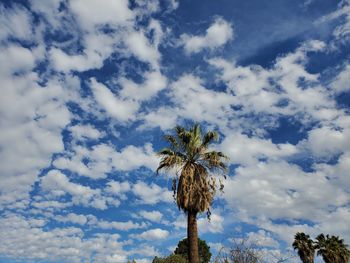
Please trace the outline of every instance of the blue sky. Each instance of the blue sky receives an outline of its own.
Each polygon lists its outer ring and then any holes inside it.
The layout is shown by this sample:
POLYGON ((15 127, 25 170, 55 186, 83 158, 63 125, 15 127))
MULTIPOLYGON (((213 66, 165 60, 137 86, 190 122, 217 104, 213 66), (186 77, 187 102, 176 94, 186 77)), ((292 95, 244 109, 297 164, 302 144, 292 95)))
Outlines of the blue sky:
MULTIPOLYGON (((297 231, 304 231, 315 237, 320 232, 339 235, 350 244, 350 176, 350 5, 349 1, 313 0, 185 1, 167 0, 162 1, 30 0, 26 1, 1 1, 0 6, 0 78, 2 93, 0 107, 1 124, 0 143, 0 262, 125 262, 129 259, 136 259, 138 263, 151 262, 154 256, 167 256, 186 234, 186 217, 177 208, 172 198, 170 174, 155 175, 155 170, 159 160, 155 153, 165 146, 162 135, 170 132, 174 126, 201 123, 205 130, 219 131, 220 139, 213 147, 226 153, 230 158, 230 169, 223 194, 218 194, 213 205, 211 223, 202 215, 198 220, 200 237, 209 243, 214 256, 220 247, 233 245, 234 240, 244 238, 256 245, 268 263, 296 255, 290 249, 293 236, 297 231)), ((298 262, 296 256, 287 262, 298 262)))

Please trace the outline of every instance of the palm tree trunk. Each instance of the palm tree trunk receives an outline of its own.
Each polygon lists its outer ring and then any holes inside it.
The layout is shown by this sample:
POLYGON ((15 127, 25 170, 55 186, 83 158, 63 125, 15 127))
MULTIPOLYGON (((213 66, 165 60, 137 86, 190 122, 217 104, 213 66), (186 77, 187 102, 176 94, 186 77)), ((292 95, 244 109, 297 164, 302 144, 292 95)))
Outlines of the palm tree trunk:
POLYGON ((198 242, 198 237, 197 222, 196 215, 197 217, 197 212, 189 211, 188 214, 188 221, 187 234, 189 245, 188 255, 189 261, 191 263, 199 263, 199 259, 198 242))

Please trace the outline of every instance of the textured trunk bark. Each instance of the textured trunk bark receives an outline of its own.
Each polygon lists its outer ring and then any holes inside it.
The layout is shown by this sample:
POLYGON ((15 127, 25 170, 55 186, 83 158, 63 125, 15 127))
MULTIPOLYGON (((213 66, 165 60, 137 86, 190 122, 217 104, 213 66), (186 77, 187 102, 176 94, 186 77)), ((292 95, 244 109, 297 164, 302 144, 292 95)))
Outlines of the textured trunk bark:
POLYGON ((197 212, 188 212, 188 226, 187 230, 188 242, 189 242, 188 247, 189 247, 188 254, 189 262, 192 263, 199 263, 199 259, 198 242, 198 237, 197 222, 196 215, 197 217, 197 212))

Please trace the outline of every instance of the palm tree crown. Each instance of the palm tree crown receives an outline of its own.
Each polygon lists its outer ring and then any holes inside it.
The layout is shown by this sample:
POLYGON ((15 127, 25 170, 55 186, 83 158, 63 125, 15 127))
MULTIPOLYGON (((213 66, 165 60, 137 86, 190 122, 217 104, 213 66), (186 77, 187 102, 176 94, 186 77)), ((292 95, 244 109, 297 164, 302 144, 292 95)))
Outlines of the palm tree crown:
POLYGON ((349 261, 350 256, 350 252, 347 245, 345 244, 343 239, 341 239, 337 236, 331 236, 331 237, 328 235, 324 236, 324 234, 320 234, 320 235, 316 237, 317 242, 315 248, 319 249, 318 250, 317 254, 321 256, 323 256, 322 257, 326 263, 348 263, 349 261))
POLYGON ((306 233, 299 232, 295 234, 293 245, 292 243, 294 250, 298 250, 298 254, 300 258, 303 263, 313 263, 314 261, 314 256, 315 252, 314 243, 311 239, 310 236, 305 234, 306 233))
MULTIPOLYGON (((216 151, 209 151, 208 147, 211 142, 218 139, 218 135, 215 131, 210 131, 202 135, 200 124, 196 124, 188 130, 180 126, 175 127, 175 135, 165 135, 165 139, 169 144, 169 148, 165 148, 158 153, 161 158, 157 173, 162 169, 169 170, 174 168, 177 169, 177 175, 173 180, 173 185, 174 197, 179 208, 186 212, 201 212, 208 211, 208 216, 210 216, 210 211, 209 209, 216 191, 216 178, 209 172, 214 172, 219 170, 226 171, 227 167, 223 161, 228 158, 222 152, 216 151)), ((224 187, 220 179, 220 191, 224 187)))
MULTIPOLYGON (((187 220, 188 258, 190 263, 199 263, 198 239, 197 218, 197 214, 201 212, 207 211, 207 215, 210 220, 210 209, 216 190, 216 180, 211 172, 220 171, 226 171, 227 168, 223 161, 226 157, 223 153, 216 151, 209 151, 208 147, 210 143, 218 138, 217 132, 210 131, 203 135, 199 124, 196 124, 188 130, 180 126, 175 127, 175 135, 166 135, 165 138, 169 144, 170 148, 165 148, 158 153, 161 158, 157 173, 162 169, 169 170, 175 168, 177 169, 176 177, 173 180, 173 189, 178 208, 183 210, 187 215, 187 220)), ((220 179, 220 191, 223 187, 220 179)))

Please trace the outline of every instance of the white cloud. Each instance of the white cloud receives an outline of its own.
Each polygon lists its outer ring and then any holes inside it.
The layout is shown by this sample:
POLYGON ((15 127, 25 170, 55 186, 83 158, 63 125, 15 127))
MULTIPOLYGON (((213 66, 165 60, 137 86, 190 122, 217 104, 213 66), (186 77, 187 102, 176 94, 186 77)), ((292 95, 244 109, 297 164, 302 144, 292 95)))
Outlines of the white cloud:
POLYGON ((31 173, 27 173, 21 172, 23 173, 16 174, 6 173, 9 175, 6 177, 0 177, 1 185, 0 183, 1 189, 0 203, 2 207, 6 207, 10 209, 24 209, 28 206, 30 198, 30 193, 37 177, 37 173, 34 168, 31 173))
POLYGON ((336 154, 338 154, 345 150, 350 149, 350 128, 340 129, 336 129, 331 127, 323 126, 325 127, 316 128, 312 130, 308 133, 308 137, 307 141, 302 143, 303 144, 305 143, 307 147, 309 147, 313 155, 317 157, 326 157, 330 158, 336 154), (324 139, 327 138, 327 140, 324 139))
POLYGON ((316 23, 320 23, 333 20, 348 13, 348 9, 350 8, 346 2, 347 1, 343 1, 343 5, 340 5, 340 8, 331 13, 324 16, 323 16, 316 21, 316 23))
POLYGON ((135 118, 135 114, 139 108, 139 104, 136 102, 131 100, 118 98, 111 90, 101 83, 97 82, 93 77, 91 80, 91 85, 90 85, 96 100, 105 111, 112 117, 118 120, 122 121, 126 121, 131 120, 135 118))
POLYGON ((123 200, 124 200, 127 198, 125 194, 131 190, 131 186, 129 182, 127 181, 121 182, 115 181, 111 181, 107 183, 107 188, 106 186, 105 192, 119 197, 123 200))
POLYGON ((92 149, 86 148, 78 145, 73 147, 72 152, 68 152, 67 156, 61 157, 54 160, 53 165, 60 169, 68 169, 81 175, 90 177, 94 179, 105 178, 109 172, 116 170, 121 171, 128 171, 136 169, 140 167, 146 167, 152 170, 156 169, 158 163, 158 159, 154 152, 151 144, 146 144, 142 147, 138 147, 131 145, 126 146, 118 152, 115 148, 107 144, 99 144, 92 147, 92 149), (84 160, 88 160, 88 163, 84 163, 84 160))
POLYGON ((175 10, 176 9, 179 7, 179 2, 176 0, 169 0, 172 8, 173 9, 175 10))
POLYGON ((339 73, 335 78, 333 82, 331 84, 332 89, 333 87, 334 92, 339 93, 345 92, 350 90, 350 64, 347 64, 343 69, 343 70, 339 72, 339 73))
POLYGON ((246 67, 238 66, 221 58, 214 58, 207 61, 209 64, 217 68, 221 71, 217 76, 217 79, 226 83, 228 93, 232 93, 234 96, 235 106, 242 108, 235 113, 242 115, 251 113, 256 114, 264 112, 274 114, 278 112, 285 113, 285 109, 277 107, 278 102, 283 99, 287 99, 285 95, 279 93, 276 89, 272 88, 271 77, 273 71, 269 71, 257 65, 247 66, 246 67))
MULTIPOLYGON (((158 250, 153 246, 148 245, 146 241, 145 243, 140 243, 142 244, 136 247, 132 250, 131 249, 130 254, 135 255, 139 255, 147 257, 151 257, 152 259, 156 256, 160 256, 160 254, 158 250)), ((149 259, 142 259, 141 258, 140 263, 143 262, 148 263, 153 262, 149 259)), ((139 262, 139 259, 134 259, 138 262, 139 262)))
POLYGON ((140 130, 159 126, 162 130, 166 130, 175 127, 177 122, 178 114, 176 110, 170 107, 161 107, 155 110, 152 110, 149 112, 144 116, 143 115, 144 124, 139 127, 140 130))
MULTIPOLYGON (((300 258, 297 256, 296 252, 289 249, 286 249, 286 251, 282 251, 278 249, 274 249, 264 248, 263 249, 259 249, 259 253, 266 262, 281 262, 298 263, 300 262, 300 258)), ((316 260, 318 260, 317 257, 316 260)))
POLYGON ((315 228, 316 229, 320 232, 328 233, 331 235, 336 235, 345 238, 346 243, 349 244, 350 240, 350 231, 348 227, 348 219, 350 215, 350 211, 349 207, 338 207, 336 210, 329 213, 321 220, 320 224, 316 225, 315 228))
POLYGON ((266 247, 278 248, 279 246, 279 245, 278 241, 273 238, 270 233, 263 230, 260 230, 256 232, 249 232, 247 235, 248 239, 247 240, 248 243, 259 246, 266 247))
POLYGON ((342 154, 339 158, 336 164, 326 164, 322 163, 314 166, 316 169, 332 180, 330 182, 345 190, 349 189, 350 185, 350 179, 349 175, 350 165, 350 153, 348 149, 347 151, 342 154))
POLYGON ((29 71, 35 66, 35 58, 31 50, 20 46, 14 45, 10 45, 9 47, 0 49, 0 63, 3 65, 7 65, 6 67, 2 67, 1 71, 7 73, 15 73, 15 72, 19 73, 29 71))
POLYGON ((272 77, 280 79, 278 83, 282 86, 286 93, 287 97, 290 102, 288 106, 291 112, 300 111, 304 111, 312 115, 321 108, 334 107, 334 102, 329 99, 326 89, 317 83, 318 78, 318 74, 310 74, 305 68, 303 64, 305 63, 307 59, 304 48, 300 48, 294 53, 292 53, 278 59, 275 66, 275 70, 272 74, 272 77), (303 87, 300 83, 301 79, 306 83, 307 87, 303 87))
POLYGON ((43 191, 48 194, 52 196, 52 198, 64 196, 68 193, 71 197, 73 204, 93 207, 97 209, 107 209, 107 200, 101 195, 101 191, 98 189, 93 189, 87 186, 85 186, 69 181, 68 177, 57 170, 50 170, 46 176, 42 177, 40 185, 43 191))
POLYGON ((113 47, 117 42, 113 36, 108 35, 100 33, 93 34, 89 34, 84 36, 84 49, 82 53, 72 55, 68 54, 59 48, 55 47, 51 48, 49 54, 54 68, 58 71, 68 72, 72 70, 79 71, 84 71, 95 68, 98 69, 102 67, 105 59, 111 55, 113 51, 113 47))
POLYGON ((319 75, 309 73, 305 67, 308 59, 307 53, 311 51, 315 52, 319 52, 324 49, 325 43, 318 41, 305 42, 300 48, 293 52, 277 58, 274 65, 268 70, 256 65, 252 65, 243 67, 219 58, 209 59, 208 63, 222 71, 217 75, 217 79, 226 83, 228 90, 233 94, 236 108, 240 108, 235 113, 242 117, 248 114, 269 114, 273 116, 283 115, 293 117, 304 123, 310 122, 311 120, 328 121, 337 115, 335 102, 330 91, 319 82, 319 75))
POLYGON ((103 135, 104 134, 91 125, 75 125, 70 127, 69 128, 69 129, 72 133, 73 137, 78 140, 91 139, 96 139, 94 140, 101 138, 103 135))
POLYGON ((150 205, 159 203, 160 202, 168 202, 168 203, 173 201, 173 198, 171 192, 165 188, 161 188, 161 187, 155 184, 153 184, 149 185, 143 182, 139 181, 138 182, 134 184, 132 188, 132 192, 138 197, 140 202, 144 204, 150 204, 150 205))
POLYGON ((322 219, 327 213, 328 206, 341 206, 346 204, 349 200, 348 194, 342 189, 331 184, 323 174, 319 172, 309 173, 304 172, 297 166, 280 160, 277 162, 269 162, 265 163, 261 162, 255 165, 247 167, 240 167, 236 169, 235 176, 231 177, 224 181, 225 187, 224 196, 229 206, 239 211, 239 215, 242 220, 247 220, 256 217, 276 219, 281 218, 288 218, 292 220, 306 219, 314 222, 322 219))
POLYGON ((158 159, 155 153, 151 144, 147 143, 142 147, 136 147, 132 145, 127 146, 121 150, 121 152, 113 159, 113 163, 116 169, 123 171, 133 170, 143 166, 148 168, 152 170, 155 170, 158 164, 158 159))
POLYGON ((167 81, 166 77, 162 75, 159 71, 155 71, 151 72, 147 72, 144 76, 145 80, 142 84, 138 84, 130 80, 123 78, 120 82, 121 86, 123 87, 120 92, 120 96, 126 99, 132 99, 140 101, 148 100, 155 96, 160 91, 166 87, 167 81))
POLYGON ((301 44, 301 46, 297 49, 304 52, 310 52, 308 51, 315 52, 321 52, 326 50, 327 46, 328 45, 324 42, 319 40, 310 40, 301 44))
POLYGON ((36 52, 38 48, 29 49, 13 45, 8 45, 5 49, 1 47, 0 61, 10 66, 0 69, 2 93, 7 95, 0 98, 1 131, 0 144, 1 151, 0 155, 2 162, 0 171, 1 189, 2 193, 0 202, 10 204, 17 200, 20 202, 15 206, 22 206, 27 198, 33 184, 40 170, 49 165, 52 154, 62 151, 64 148, 61 131, 70 121, 71 115, 65 104, 70 93, 52 79, 43 86, 38 85, 40 79, 37 73, 31 72, 37 63, 42 58, 40 52, 36 52), (16 180, 22 184, 15 183, 16 180))
POLYGON ((125 39, 125 43, 133 55, 141 61, 146 62, 151 64, 151 65, 154 69, 158 69, 159 68, 158 64, 161 56, 159 52, 156 47, 155 47, 150 43, 148 38, 146 37, 144 32, 140 31, 135 31, 133 32, 129 32, 127 35, 125 39))
POLYGON ((23 40, 31 40, 33 31, 32 28, 32 18, 28 10, 20 6, 16 5, 12 8, 5 8, 2 4, 0 7, 0 20, 1 26, 0 39, 5 42, 9 37, 18 39, 23 40))
POLYGON ((135 229, 140 229, 144 228, 148 226, 145 222, 139 223, 134 222, 130 220, 126 221, 108 221, 101 219, 98 218, 93 215, 90 214, 86 215, 80 214, 70 213, 69 214, 63 215, 57 215, 51 216, 51 218, 57 221, 66 223, 83 225, 88 225, 89 227, 97 230, 100 229, 106 230, 107 229, 112 229, 122 231, 127 231, 135 229))
POLYGON ((91 150, 87 148, 81 146, 77 146, 73 148, 74 152, 70 153, 67 157, 60 157, 54 160, 53 165, 60 169, 68 169, 83 176, 87 176, 94 179, 105 178, 107 173, 112 170, 112 160, 110 155, 115 155, 115 150, 111 146, 104 144, 95 145, 91 150), (89 162, 87 164, 82 160, 88 160, 89 162))
POLYGON ((179 229, 183 228, 183 229, 187 227, 187 218, 185 214, 181 213, 174 221, 173 219, 172 225, 176 228, 174 229, 179 229))
POLYGON ((162 240, 168 237, 169 233, 167 230, 159 229, 161 228, 155 228, 157 229, 153 229, 145 231, 139 234, 131 234, 130 237, 138 239, 153 240, 162 240))
POLYGON ((162 221, 163 214, 161 212, 157 211, 140 211, 138 214, 142 217, 148 220, 155 222, 160 223, 161 219, 162 221))
POLYGON ((218 243, 217 241, 217 243, 209 242, 208 244, 210 248, 210 249, 212 252, 215 251, 213 254, 215 253, 216 254, 223 248, 223 244, 222 243, 218 243))
POLYGON ((140 223, 135 223, 129 220, 130 221, 125 222, 109 221, 99 220, 96 225, 100 228, 105 229, 113 229, 127 231, 132 229, 136 229, 145 228, 147 224, 143 223, 139 224, 140 223))
POLYGON ((224 220, 224 219, 221 215, 213 213, 211 214, 211 218, 209 222, 208 221, 206 217, 199 218, 197 224, 198 224, 198 228, 200 233, 208 233, 206 232, 215 233, 222 233, 224 230, 223 226, 224 220))
POLYGON ((202 121, 204 120, 211 123, 219 123, 225 119, 232 112, 231 105, 235 101, 234 97, 229 94, 208 89, 204 87, 201 79, 189 74, 187 74, 182 76, 176 81, 171 84, 171 88, 168 95, 174 106, 172 107, 173 115, 176 114, 178 117, 190 119, 197 121, 202 121))
POLYGON ((337 27, 334 31, 333 34, 336 38, 337 40, 341 42, 345 42, 345 44, 349 41, 350 37, 350 16, 349 14, 350 10, 350 6, 347 6, 343 8, 343 11, 348 14, 347 15, 344 23, 338 26, 337 27))
POLYGON ((62 222, 67 222, 82 225, 86 224, 88 220, 86 216, 81 214, 69 213, 69 214, 62 216, 57 216, 56 215, 55 220, 62 222))
POLYGON ((158 0, 147 0, 149 1, 136 0, 135 2, 137 5, 137 10, 139 14, 146 15, 151 15, 152 13, 156 13, 160 11, 160 4, 158 0))
POLYGON ((56 48, 52 48, 50 51, 50 54, 53 65, 56 70, 60 71, 69 72, 70 70, 83 71, 93 68, 98 68, 102 67, 103 63, 103 59, 100 55, 96 53, 92 53, 91 55, 69 55, 60 49, 56 48))
POLYGON ((335 37, 335 40, 333 44, 345 43, 345 44, 349 41, 350 37, 350 5, 349 1, 341 1, 341 2, 338 9, 331 13, 321 17, 315 22, 316 25, 319 24, 327 22, 331 22, 336 19, 343 18, 343 22, 342 20, 336 27, 333 32, 333 36, 335 37))
POLYGON ((256 223, 259 227, 273 234, 278 240, 282 240, 288 244, 292 244, 295 233, 299 232, 303 232, 307 233, 312 236, 317 236, 320 232, 307 224, 299 224, 295 221, 294 224, 288 223, 274 223, 273 221, 262 218, 256 223))
MULTIPOLYGON (((62 20, 62 15, 59 9, 60 6, 62 2, 62 0, 55 0, 47 1, 43 2, 39 0, 30 0, 31 8, 33 11, 45 17, 45 21, 49 23, 54 29, 56 29, 64 25, 64 23, 62 20)), ((51 27, 47 27, 48 29, 51 27)))
POLYGON ((206 34, 202 36, 196 36, 185 34, 181 35, 180 43, 184 46, 185 51, 189 54, 193 53, 197 53, 201 51, 206 48, 213 49, 217 48, 225 44, 233 38, 233 30, 231 24, 225 20, 221 18, 217 18, 211 26, 206 30, 206 34))
POLYGON ((80 23, 81 26, 86 30, 93 30, 95 26, 100 26, 108 24, 117 25, 126 23, 134 18, 133 12, 129 9, 127 0, 118 0, 120 1, 106 0, 101 2, 97 2, 93 0, 75 0, 70 2, 71 9, 76 16, 76 18, 80 23))
POLYGON ((0 218, 0 227, 1 237, 0 253, 11 258, 37 261, 40 260, 60 260, 72 262, 91 261, 92 259, 96 262, 112 262, 125 263, 127 259, 127 255, 123 248, 123 243, 119 242, 120 236, 117 234, 96 234, 87 239, 82 237, 84 236, 82 229, 74 227, 58 228, 54 228, 46 232, 43 228, 46 223, 41 220, 28 219, 21 216, 11 214, 0 218))
MULTIPOLYGON (((150 263, 153 262, 149 259, 141 258, 143 259, 138 258, 137 257, 136 262, 143 263, 150 263)), ((152 252, 148 254, 150 254, 150 256, 156 255, 157 254, 152 252)), ((147 249, 149 249, 149 247, 145 248, 147 249)), ((150 250, 147 250, 147 251, 148 252, 150 250)))
MULTIPOLYGON (((72 11, 70 22, 65 26, 72 28, 81 26, 82 32, 77 29, 70 32, 76 38, 69 41, 76 41, 81 38, 80 44, 84 45, 80 53, 67 54, 58 45, 50 50, 50 56, 56 70, 67 72, 71 70, 84 71, 95 68, 101 68, 105 60, 114 52, 127 57, 133 55, 139 60, 150 64, 153 69, 158 70, 160 67, 159 63, 161 57, 158 48, 163 38, 163 32, 160 22, 151 18, 148 28, 135 30, 134 23, 134 18, 144 12, 148 14, 151 10, 146 11, 146 8, 137 8, 130 10, 128 6, 128 1, 125 0, 116 2, 108 0, 101 3, 96 3, 90 0, 86 1, 76 0, 70 2, 68 11, 72 11), (102 30, 106 27, 112 29, 108 34, 102 30), (93 15, 90 10, 94 10, 93 15)), ((45 8, 45 13, 49 12, 48 10, 57 11, 57 7, 50 6, 45 8)), ((54 24, 63 24, 68 22, 60 19, 59 15, 54 24)), ((40 10, 43 8, 36 8, 40 10)))
POLYGON ((43 210, 48 209, 62 209, 71 206, 71 203, 67 202, 51 201, 40 201, 38 202, 34 202, 30 203, 35 207, 43 210))
POLYGON ((69 2, 67 13, 67 19, 62 19, 62 14, 58 11, 59 3, 54 5, 48 5, 42 8, 34 1, 36 10, 44 14, 49 22, 56 27, 65 27, 61 30, 68 30, 72 37, 69 41, 72 43, 76 42, 84 46, 80 52, 66 53, 58 43, 50 50, 50 58, 55 69, 59 71, 68 72, 72 70, 79 71, 85 71, 91 69, 98 69, 102 67, 105 60, 115 52, 122 56, 128 57, 133 54, 139 60, 150 64, 153 69, 160 69, 159 63, 161 56, 158 49, 163 37, 163 33, 161 25, 157 20, 151 19, 149 25, 145 30, 141 29, 135 30, 134 23, 134 19, 144 13, 148 16, 152 9, 148 4, 146 8, 136 8, 130 11, 128 1, 124 0, 116 2, 109 0, 98 3, 90 0, 86 1, 77 0, 69 2), (108 33, 104 32, 105 27, 112 30, 108 33), (50 12, 55 14, 51 17, 48 15, 50 12), (90 10, 94 10, 92 14, 90 10))
POLYGON ((95 100, 99 103, 101 109, 107 113, 111 117, 124 122, 133 121, 143 114, 139 112, 142 103, 148 101, 157 96, 160 91, 166 88, 167 82, 167 78, 158 71, 150 71, 143 74, 143 82, 137 83, 132 80, 122 77, 118 81, 122 88, 116 93, 103 84, 98 82, 93 78, 90 81, 90 86, 93 92, 95 100))
POLYGON ((152 39, 151 40, 153 44, 155 47, 159 47, 164 37, 164 33, 162 27, 162 26, 159 20, 151 19, 149 24, 148 27, 149 33, 150 31, 153 35, 152 39))
POLYGON ((222 151, 226 153, 230 159, 229 162, 236 164, 250 165, 258 163, 258 159, 262 158, 277 159, 290 156, 298 152, 297 148, 291 144, 275 144, 269 139, 263 139, 255 137, 249 137, 246 135, 232 132, 232 133, 225 137, 221 144, 222 151))
POLYGON ((222 74, 218 77, 227 83, 227 87, 237 96, 244 96, 252 94, 257 93, 263 89, 263 88, 267 88, 269 84, 268 79, 268 71, 261 67, 256 65, 251 66, 247 67, 238 66, 221 58, 213 58, 208 60, 208 63, 213 66, 222 70, 222 74))

